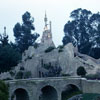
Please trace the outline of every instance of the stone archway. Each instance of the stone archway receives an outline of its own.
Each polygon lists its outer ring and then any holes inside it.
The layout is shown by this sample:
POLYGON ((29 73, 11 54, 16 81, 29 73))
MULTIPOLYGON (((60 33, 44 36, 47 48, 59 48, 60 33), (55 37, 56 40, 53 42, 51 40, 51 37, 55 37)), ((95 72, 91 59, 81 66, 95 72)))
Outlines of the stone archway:
POLYGON ((39 100, 58 100, 58 97, 56 89, 53 87, 48 85, 48 86, 43 87, 41 90, 41 95, 39 96, 39 100))
POLYGON ((68 98, 69 97, 80 94, 82 93, 79 88, 75 85, 71 84, 69 84, 66 86, 65 87, 62 92, 61 95, 61 100, 67 100, 68 98))
POLYGON ((26 90, 21 88, 19 88, 15 90, 11 98, 11 100, 29 100, 29 96, 26 90))

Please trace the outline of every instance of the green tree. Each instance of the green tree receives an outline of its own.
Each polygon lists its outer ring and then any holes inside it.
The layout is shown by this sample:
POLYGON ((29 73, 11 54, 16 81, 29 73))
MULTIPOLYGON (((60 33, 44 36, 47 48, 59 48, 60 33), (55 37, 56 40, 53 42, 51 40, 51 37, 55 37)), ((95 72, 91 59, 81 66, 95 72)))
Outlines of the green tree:
POLYGON ((2 81, 0 79, 0 100, 8 100, 9 95, 8 92, 8 88, 6 84, 2 81))
POLYGON ((100 48, 100 13, 93 14, 92 12, 85 9, 84 9, 78 8, 80 9, 77 9, 71 12, 70 17, 71 17, 71 21, 70 19, 65 25, 64 28, 65 36, 63 37, 63 41, 62 39, 64 45, 65 45, 70 42, 72 42, 74 46, 77 46, 80 53, 86 54, 98 59, 99 57, 100 59, 100 52, 99 54, 100 48))
POLYGON ((5 72, 11 70, 12 67, 16 66, 21 59, 21 54, 17 51, 15 50, 17 49, 13 49, 10 45, 6 45, 6 46, 0 48, 0 73, 3 72, 5 72))
POLYGON ((9 38, 7 34, 6 33, 6 29, 3 35, 0 35, 1 36, 0 41, 1 42, 0 45, 0 73, 3 72, 9 71, 12 67, 16 66, 21 59, 21 54, 15 49, 17 48, 15 48, 13 43, 9 43, 8 38, 9 38))
POLYGON ((84 67, 80 66, 77 70, 77 75, 81 76, 85 76, 86 75, 86 71, 84 67))
POLYGON ((35 33, 34 34, 31 32, 35 30, 34 24, 33 26, 34 18, 30 16, 32 15, 28 12, 27 12, 22 15, 22 19, 23 23, 22 24, 18 23, 15 25, 13 29, 15 38, 16 44, 20 52, 23 53, 27 48, 28 50, 28 47, 33 45, 35 42, 35 41, 39 36, 39 34, 35 33))

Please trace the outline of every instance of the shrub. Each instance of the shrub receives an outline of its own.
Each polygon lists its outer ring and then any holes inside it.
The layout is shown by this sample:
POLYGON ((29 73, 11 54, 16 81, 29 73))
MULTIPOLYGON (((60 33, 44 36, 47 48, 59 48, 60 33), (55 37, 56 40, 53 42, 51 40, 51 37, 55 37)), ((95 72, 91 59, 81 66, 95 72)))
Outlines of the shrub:
POLYGON ((22 65, 20 68, 21 71, 24 71, 25 69, 22 65))
POLYGON ((3 79, 3 81, 10 80, 14 80, 11 78, 7 78, 3 79))
POLYGON ((0 80, 0 100, 8 100, 9 95, 8 91, 8 87, 7 86, 4 82, 0 80))
POLYGON ((56 48, 59 48, 58 52, 63 52, 63 50, 64 46, 62 45, 61 45, 56 48))
POLYGON ((45 51, 45 53, 51 52, 51 51, 55 49, 55 48, 51 46, 52 47, 48 47, 45 51))
POLYGON ((32 76, 32 75, 31 71, 28 71, 24 72, 24 77, 25 79, 33 77, 32 76))
POLYGON ((86 79, 91 80, 96 80, 96 79, 100 80, 100 75, 98 74, 89 74, 85 76, 86 79))
POLYGON ((39 45, 40 44, 36 43, 33 45, 36 50, 39 46, 39 45))
POLYGON ((60 45, 56 48, 63 49, 65 47, 62 45, 60 45))
POLYGON ((13 71, 9 71, 10 75, 13 77, 15 74, 13 71))
POLYGON ((77 70, 77 75, 82 76, 82 77, 86 75, 86 71, 84 67, 82 66, 80 66, 77 70))
POLYGON ((58 52, 63 52, 63 50, 61 49, 59 49, 58 52))
POLYGON ((48 70, 49 70, 52 65, 51 64, 51 63, 47 64, 43 64, 43 66, 42 67, 48 70))
POLYGON ((22 79, 23 77, 23 73, 24 72, 20 71, 16 74, 15 79, 22 79))
POLYGON ((100 96, 97 96, 96 100, 100 100, 100 96))
POLYGON ((60 66, 51 66, 48 71, 48 72, 45 73, 45 76, 48 77, 58 77, 62 74, 61 73, 62 70, 60 66))
POLYGON ((66 74, 62 73, 61 76, 72 76, 70 74, 66 74))

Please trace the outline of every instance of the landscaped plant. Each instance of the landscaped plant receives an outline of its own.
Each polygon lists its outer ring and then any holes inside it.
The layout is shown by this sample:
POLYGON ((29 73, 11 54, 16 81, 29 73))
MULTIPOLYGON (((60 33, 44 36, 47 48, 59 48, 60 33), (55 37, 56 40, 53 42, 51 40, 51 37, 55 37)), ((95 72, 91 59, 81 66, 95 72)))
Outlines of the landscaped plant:
POLYGON ((33 45, 36 50, 39 46, 39 43, 34 43, 34 45, 33 45))
POLYGON ((25 72, 24 73, 24 79, 31 78, 32 76, 32 75, 31 71, 27 71, 25 72))
POLYGON ((45 53, 51 52, 51 51, 55 49, 55 48, 51 46, 52 47, 48 47, 45 51, 45 53))
POLYGON ((24 72, 21 71, 17 72, 17 73, 15 77, 15 79, 22 79, 23 77, 23 73, 24 72))
POLYGON ((97 74, 89 74, 85 76, 87 78, 85 79, 92 80, 96 80, 96 79, 100 80, 100 75, 96 73, 97 74))
POLYGON ((0 100, 8 100, 9 95, 8 91, 8 87, 7 86, 4 82, 0 80, 0 100))
POLYGON ((45 76, 48 77, 58 77, 62 74, 61 73, 62 70, 60 66, 49 66, 51 67, 47 70, 49 71, 45 73, 45 76))
POLYGON ((12 77, 16 74, 12 71, 12 70, 10 71, 9 72, 12 77))
POLYGON ((64 46, 62 45, 61 45, 56 48, 58 48, 58 52, 63 52, 63 50, 64 46))

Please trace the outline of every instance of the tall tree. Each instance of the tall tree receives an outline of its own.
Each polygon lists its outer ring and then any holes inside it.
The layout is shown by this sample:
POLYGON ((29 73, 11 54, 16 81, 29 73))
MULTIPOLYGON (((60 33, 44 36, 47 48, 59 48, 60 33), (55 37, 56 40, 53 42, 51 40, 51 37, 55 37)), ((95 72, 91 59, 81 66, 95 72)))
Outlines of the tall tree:
POLYGON ((22 53, 27 49, 28 49, 29 46, 32 46, 35 42, 35 41, 39 36, 39 34, 35 33, 34 34, 31 32, 35 30, 34 24, 33 26, 34 18, 30 16, 32 15, 28 12, 27 12, 22 15, 22 19, 23 23, 22 24, 18 23, 14 26, 14 30, 13 28, 15 38, 16 44, 20 52, 22 53))
POLYGON ((5 31, 5 34, 1 35, 0 42, 1 42, 0 45, 0 73, 3 72, 9 71, 12 67, 16 66, 21 59, 21 54, 15 49, 17 48, 13 48, 15 47, 10 43, 9 44, 8 37, 9 39, 8 34, 7 36, 5 31))
POLYGON ((70 14, 71 19, 72 20, 70 20, 65 24, 64 28, 65 36, 63 37, 63 41, 62 39, 64 45, 70 42, 72 42, 74 46, 77 46, 80 53, 86 54, 98 59, 99 57, 100 59, 100 52, 99 54, 100 46, 100 28, 99 30, 100 24, 100 13, 92 14, 92 12, 85 9, 78 8, 80 9, 77 9, 71 12, 71 16, 70 14))
POLYGON ((0 48, 0 74, 2 72, 6 72, 10 70, 12 70, 10 69, 17 65, 21 58, 21 54, 17 51, 15 50, 17 49, 12 49, 14 48, 9 45, 7 45, 5 46, 0 48))

